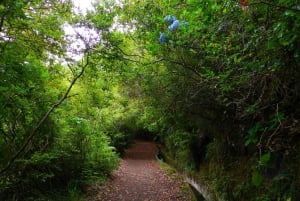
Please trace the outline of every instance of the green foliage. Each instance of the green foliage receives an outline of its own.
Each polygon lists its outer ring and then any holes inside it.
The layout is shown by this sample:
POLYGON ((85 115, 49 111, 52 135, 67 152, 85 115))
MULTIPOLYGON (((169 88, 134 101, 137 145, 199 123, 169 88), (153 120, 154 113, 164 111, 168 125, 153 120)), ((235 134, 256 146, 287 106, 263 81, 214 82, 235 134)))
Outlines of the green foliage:
MULTIPOLYGON (((137 46, 143 46, 152 57, 148 58, 150 65, 144 66, 144 79, 141 85, 145 93, 143 114, 140 120, 144 127, 159 134, 159 140, 167 149, 167 153, 181 164, 194 162, 191 156, 198 157, 206 154, 206 160, 212 163, 217 160, 220 164, 218 168, 213 168, 217 172, 226 167, 239 168, 238 163, 239 158, 249 157, 249 173, 252 167, 257 167, 252 174, 242 176, 232 183, 233 187, 248 188, 252 195, 256 195, 263 200, 272 199, 281 199, 279 195, 273 197, 269 194, 275 187, 266 183, 273 181, 274 177, 268 178, 269 172, 287 171, 297 175, 297 170, 290 165, 283 165, 285 159, 298 155, 296 149, 291 148, 297 146, 295 134, 299 129, 299 100, 299 75, 298 71, 299 57, 299 9, 296 1, 249 2, 244 12, 236 1, 191 1, 177 2, 173 1, 153 2, 150 7, 149 2, 131 1, 124 4, 121 9, 117 11, 120 16, 120 23, 128 24, 136 28, 131 34, 135 39, 137 46), (189 23, 186 27, 168 35, 170 43, 160 44, 158 40, 160 32, 167 29, 167 25, 162 20, 167 15, 172 15, 185 20, 189 23), (196 138, 204 148, 191 152, 190 144, 196 138), (189 137, 203 134, 211 140, 208 144, 203 145, 199 137, 189 137), (272 158, 273 155, 284 153, 283 160, 272 158), (189 134, 196 130, 197 134, 189 134), (199 150, 207 153, 198 153, 199 150), (257 155, 261 155, 258 161, 257 155)), ((236 193, 236 195, 226 195, 233 199, 241 200, 243 196, 252 200, 256 198, 236 193)), ((219 176, 226 178, 227 172, 219 176)), ((286 190, 287 195, 285 199, 291 197, 286 190)))
POLYGON ((252 184, 256 186, 257 187, 258 187, 262 184, 263 178, 261 174, 257 171, 255 171, 254 173, 253 171, 252 178, 252 184))
POLYGON ((258 123, 256 123, 253 127, 248 130, 248 134, 247 138, 245 142, 245 145, 248 146, 250 144, 256 144, 258 141, 259 140, 258 137, 259 132, 263 131, 263 128, 261 124, 260 123, 259 121, 258 123))
MULTIPOLYGON (((118 156, 115 151, 110 145, 110 140, 99 125, 101 121, 97 112, 104 104, 102 100, 96 99, 95 95, 101 97, 97 92, 97 87, 91 93, 84 96, 77 97, 76 92, 86 92, 89 86, 82 83, 70 93, 63 97, 69 87, 77 81, 77 73, 82 72, 82 64, 70 63, 68 68, 60 63, 59 58, 68 61, 65 48, 68 41, 64 37, 63 25, 71 20, 71 5, 69 1, 2 1, 0 5, 0 16, 1 20, 0 27, 1 34, 0 41, 0 91, 1 95, 0 105, 0 200, 51 200, 60 200, 55 192, 62 196, 61 200, 68 200, 67 196, 75 198, 86 184, 96 180, 104 180, 118 164, 118 156), (66 103, 62 104, 57 99, 64 97, 66 103)), ((88 62, 88 58, 83 58, 83 62, 88 62)))
POLYGON ((48 197, 44 190, 54 191, 61 186, 74 200, 82 186, 95 180, 103 180, 118 165, 118 156, 134 138, 145 134, 165 147, 166 153, 186 170, 196 172, 203 165, 209 165, 208 174, 215 175, 214 186, 226 200, 296 200, 299 196, 297 192, 299 172, 295 164, 299 158, 299 71, 299 38, 300 19, 298 2, 277 0, 270 2, 249 2, 243 11, 237 1, 228 0, 220 1, 211 0, 205 1, 188 0, 184 1, 127 1, 121 5, 106 1, 99 2, 85 17, 72 13, 69 1, 23 1, 1 1, 0 6, 0 142, 0 172, 0 199, 13 200, 21 198, 30 200, 48 197), (102 38, 97 41, 92 37, 86 43, 85 58, 80 63, 69 63, 68 67, 61 64, 59 60, 70 61, 66 53, 67 42, 62 27, 66 22, 78 27, 93 29, 102 38), (63 104, 56 108, 38 128, 34 137, 30 137, 42 117, 64 93, 72 81, 87 62, 83 78, 78 80, 63 104), (188 21, 187 25, 168 35, 170 43, 160 44, 158 40, 160 32, 168 29, 164 19, 165 15, 174 15, 178 19, 188 21), (247 158, 247 166, 245 173, 230 174, 233 169, 240 169, 240 160, 247 158), (119 28, 115 29, 112 25, 116 20, 119 28))
POLYGON ((195 168, 193 164, 189 160, 191 157, 191 151, 189 148, 190 143, 193 136, 193 134, 179 129, 174 131, 170 130, 165 138, 165 147, 169 149, 171 154, 173 158, 177 163, 180 168, 183 168, 188 170, 192 170, 195 168))
POLYGON ((261 166, 267 166, 269 162, 271 157, 271 153, 269 152, 264 154, 260 157, 259 164, 261 166))

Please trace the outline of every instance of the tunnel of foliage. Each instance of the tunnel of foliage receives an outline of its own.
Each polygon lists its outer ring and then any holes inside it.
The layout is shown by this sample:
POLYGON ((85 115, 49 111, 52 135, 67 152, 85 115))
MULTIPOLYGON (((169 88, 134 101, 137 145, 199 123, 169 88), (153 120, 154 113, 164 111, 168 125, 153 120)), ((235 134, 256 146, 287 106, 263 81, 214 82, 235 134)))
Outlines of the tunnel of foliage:
POLYGON ((227 0, 141 1, 95 1, 94 8, 85 14, 74 12, 71 1, 48 0, 20 1, 2 0, 0 6, 0 200, 74 200, 90 184, 96 181, 103 182, 118 165, 119 158, 124 150, 136 138, 156 140, 168 162, 206 184, 212 192, 224 200, 271 201, 300 200, 300 171, 299 167, 300 153, 300 69, 300 6, 298 0, 250 1, 227 0), (169 32, 165 17, 171 15, 187 23, 169 32), (73 26, 75 37, 67 36, 66 26, 73 26), (166 40, 161 44, 160 37, 163 32, 166 40))

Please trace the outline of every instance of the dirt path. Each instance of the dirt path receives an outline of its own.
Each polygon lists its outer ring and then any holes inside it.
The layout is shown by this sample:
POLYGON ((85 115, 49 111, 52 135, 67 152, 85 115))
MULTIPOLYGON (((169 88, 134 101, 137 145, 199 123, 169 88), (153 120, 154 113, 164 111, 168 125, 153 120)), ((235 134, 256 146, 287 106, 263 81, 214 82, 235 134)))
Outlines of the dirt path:
POLYGON ((126 151, 122 160, 121 161, 119 169, 114 173, 112 179, 105 187, 98 189, 96 194, 90 196, 86 201, 186 201, 191 200, 181 193, 182 182, 177 176, 176 178, 168 176, 165 172, 161 170, 155 158, 157 152, 157 148, 153 143, 138 141, 131 148, 126 151))

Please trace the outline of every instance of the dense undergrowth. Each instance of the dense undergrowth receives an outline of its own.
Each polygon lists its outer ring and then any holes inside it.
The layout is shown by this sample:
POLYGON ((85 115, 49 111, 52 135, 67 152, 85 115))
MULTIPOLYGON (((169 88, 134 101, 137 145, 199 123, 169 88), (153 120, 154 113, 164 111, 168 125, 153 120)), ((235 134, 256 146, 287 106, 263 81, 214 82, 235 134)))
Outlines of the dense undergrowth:
POLYGON ((96 180, 103 181, 118 164, 118 159, 124 149, 136 138, 147 138, 155 141, 162 147, 163 153, 174 166, 203 181, 223 200, 272 201, 300 200, 299 141, 299 95, 300 19, 299 2, 295 0, 257 1, 239 1, 231 0, 217 1, 213 0, 205 1, 192 0, 182 1, 127 1, 122 4, 102 1, 95 5, 95 11, 88 12, 86 16, 73 13, 69 1, 15 1, 5 0, 0 2, 0 179, 0 200, 71 200, 84 191, 85 187, 96 180), (74 41, 63 35, 66 22, 77 28, 77 40, 81 40, 83 45, 69 47, 74 41), (169 14, 184 22, 175 30, 169 30, 164 18, 169 14), (82 54, 82 61, 74 60, 67 50, 82 54), (90 30, 89 34, 83 34, 80 29, 90 30), (158 40, 163 32, 165 37, 164 41, 158 40))
MULTIPOLYGON (((114 133, 118 130, 108 117, 114 118, 112 113, 105 114, 105 109, 112 105, 110 96, 117 94, 110 91, 105 93, 105 83, 101 81, 88 83, 87 79, 96 79, 88 75, 90 70, 88 47, 81 48, 84 54, 82 61, 75 61, 69 58, 65 48, 73 41, 64 40, 64 24, 80 18, 71 13, 71 4, 67 1, 0 1, 0 8, 0 36, 0 95, 0 200, 73 200, 92 182, 98 180, 104 182, 106 178, 118 165, 118 154, 110 137, 110 133, 114 133), (98 87, 94 90, 89 90, 89 87, 98 87)), ((120 145, 124 136, 116 134, 114 140, 120 145)))
POLYGON ((160 3, 137 2, 127 5, 123 21, 129 22, 134 19, 134 24, 138 24, 135 34, 152 57, 152 64, 146 66, 141 83, 145 98, 142 119, 145 127, 151 132, 157 133, 157 137, 164 148, 164 153, 173 164, 206 182, 223 200, 299 200, 299 194, 299 122, 299 30, 300 22, 299 1, 278 1, 266 2, 262 1, 248 2, 245 7, 236 1, 185 1, 180 3, 164 1, 160 3), (168 30, 169 24, 164 21, 169 14, 180 20, 185 20, 187 24, 180 26, 176 31, 168 30), (161 33, 165 34, 164 40, 158 38, 161 33), (142 15, 144 9, 152 10, 142 15))

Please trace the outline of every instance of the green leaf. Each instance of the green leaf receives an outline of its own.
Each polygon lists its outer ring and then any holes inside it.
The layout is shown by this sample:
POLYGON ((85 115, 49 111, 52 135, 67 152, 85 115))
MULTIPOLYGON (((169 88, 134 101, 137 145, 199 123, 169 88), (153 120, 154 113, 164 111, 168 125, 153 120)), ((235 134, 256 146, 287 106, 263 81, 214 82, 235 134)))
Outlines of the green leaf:
POLYGON ((262 131, 263 130, 262 126, 260 122, 257 122, 254 126, 249 129, 247 133, 249 134, 247 135, 245 145, 248 146, 248 145, 257 143, 258 139, 258 133, 262 131))
POLYGON ((252 178, 252 184, 256 186, 256 187, 260 186, 263 180, 263 178, 261 174, 257 171, 255 171, 254 173, 253 171, 252 178))
POLYGON ((246 113, 250 113, 255 112, 258 108, 259 107, 258 103, 255 103, 255 104, 248 106, 245 110, 246 113))
POLYGON ((267 153, 262 155, 260 159, 259 164, 262 166, 266 166, 267 164, 270 160, 271 156, 270 152, 267 153))

